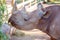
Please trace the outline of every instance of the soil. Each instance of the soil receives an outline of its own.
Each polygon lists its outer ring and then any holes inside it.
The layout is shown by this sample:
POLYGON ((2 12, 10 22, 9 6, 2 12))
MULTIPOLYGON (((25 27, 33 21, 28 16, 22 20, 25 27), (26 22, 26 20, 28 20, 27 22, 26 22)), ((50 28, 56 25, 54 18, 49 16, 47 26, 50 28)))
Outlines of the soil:
POLYGON ((37 29, 36 29, 29 31, 25 31, 21 30, 19 30, 25 34, 26 35, 20 36, 19 36, 13 35, 15 36, 12 35, 10 40, 50 40, 50 36, 49 36, 45 33, 37 29))

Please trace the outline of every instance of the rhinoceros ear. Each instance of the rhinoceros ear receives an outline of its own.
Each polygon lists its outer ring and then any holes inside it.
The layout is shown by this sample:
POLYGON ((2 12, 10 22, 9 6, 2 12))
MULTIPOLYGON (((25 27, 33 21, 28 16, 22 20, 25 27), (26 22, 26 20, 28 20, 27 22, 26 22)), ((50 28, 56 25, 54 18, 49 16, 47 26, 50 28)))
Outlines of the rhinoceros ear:
POLYGON ((42 9, 43 7, 44 6, 40 3, 37 5, 38 9, 42 9))
POLYGON ((46 10, 48 11, 44 10, 45 12, 44 16, 42 17, 44 18, 48 18, 52 15, 51 14, 50 10, 46 10))

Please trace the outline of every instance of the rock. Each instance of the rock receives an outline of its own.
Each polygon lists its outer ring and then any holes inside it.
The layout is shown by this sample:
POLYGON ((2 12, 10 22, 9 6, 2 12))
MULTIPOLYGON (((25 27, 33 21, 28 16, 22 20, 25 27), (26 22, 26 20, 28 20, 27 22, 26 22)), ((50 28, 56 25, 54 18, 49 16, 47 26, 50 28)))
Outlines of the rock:
POLYGON ((14 31, 16 29, 7 23, 3 23, 1 28, 2 32, 8 35, 12 35, 12 34, 14 31))
POLYGON ((8 33, 9 35, 11 28, 9 25, 10 24, 5 23, 1 25, 3 26, 1 28, 3 33, 8 33))

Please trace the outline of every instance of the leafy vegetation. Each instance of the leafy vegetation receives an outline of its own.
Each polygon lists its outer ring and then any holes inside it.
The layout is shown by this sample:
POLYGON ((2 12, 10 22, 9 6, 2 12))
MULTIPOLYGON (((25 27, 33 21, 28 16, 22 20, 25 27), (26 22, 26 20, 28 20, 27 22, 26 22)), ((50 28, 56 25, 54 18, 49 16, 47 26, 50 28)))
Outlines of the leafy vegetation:
POLYGON ((22 0, 16 0, 16 2, 17 4, 22 3, 22 0))
POLYGON ((48 4, 60 4, 60 0, 49 0, 51 2, 48 2, 48 0, 47 0, 47 3, 48 4))
POLYGON ((0 30, 0 40, 9 40, 8 36, 2 32, 0 30))
MULTIPOLYGON (((23 1, 23 0, 17 0, 16 1, 17 4, 24 2, 23 1)), ((24 1, 29 1, 28 0, 24 0, 24 1)))
MULTIPOLYGON (((6 4, 5 5, 5 0, 0 0, 0 27, 2 25, 5 20, 6 22, 7 15, 4 15, 5 11, 6 11, 7 11, 6 4)), ((6 13, 7 13, 8 12, 6 12, 6 13)))
POLYGON ((1 31, 1 25, 6 21, 7 15, 4 15, 5 11, 7 11, 6 6, 5 0, 0 0, 0 40, 9 40, 8 36, 1 31))

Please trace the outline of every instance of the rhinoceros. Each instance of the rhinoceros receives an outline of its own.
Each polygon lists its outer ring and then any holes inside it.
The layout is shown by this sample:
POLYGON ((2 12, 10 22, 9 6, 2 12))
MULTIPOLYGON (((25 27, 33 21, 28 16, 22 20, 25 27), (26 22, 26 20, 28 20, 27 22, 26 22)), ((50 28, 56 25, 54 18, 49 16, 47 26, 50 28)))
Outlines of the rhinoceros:
POLYGON ((14 12, 9 19, 8 23, 9 21, 12 25, 13 26, 21 30, 31 30, 35 28, 40 30, 46 33, 50 36, 51 36, 51 39, 54 40, 59 39, 60 37, 60 6, 59 5, 55 5, 44 8, 43 9, 41 4, 38 4, 37 8, 38 6, 37 10, 36 10, 32 12, 30 13, 32 14, 27 15, 29 14, 24 14, 25 13, 27 13, 25 9, 26 8, 22 8, 24 9, 24 11, 22 10, 14 12), (25 15, 23 17, 23 14, 25 15), (39 7, 40 7, 40 8, 39 9, 39 7), (22 13, 22 11, 23 11, 23 12, 22 13))
POLYGON ((13 12, 13 13, 9 19, 9 22, 14 26, 19 29, 22 29, 25 30, 23 29, 27 30, 36 28, 37 24, 38 24, 38 20, 42 17, 45 12, 44 13, 41 9, 42 7, 41 3, 40 6, 37 5, 38 6, 37 9, 32 12, 30 12, 28 13, 25 8, 24 6, 21 10, 20 10, 13 12), (39 8, 40 7, 40 10, 39 8))
POLYGON ((59 22, 60 18, 60 6, 58 5, 55 5, 51 6, 45 8, 46 13, 40 20, 38 24, 38 27, 37 28, 43 31, 44 32, 45 32, 52 37, 56 39, 53 40, 59 39, 57 40, 60 40, 60 30, 59 32, 60 28, 59 24, 60 26, 60 20, 59 22))

